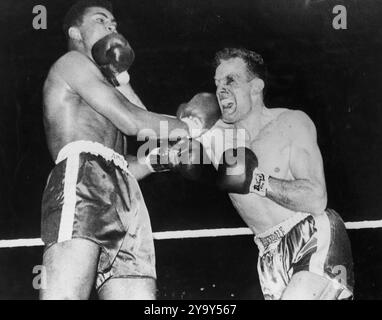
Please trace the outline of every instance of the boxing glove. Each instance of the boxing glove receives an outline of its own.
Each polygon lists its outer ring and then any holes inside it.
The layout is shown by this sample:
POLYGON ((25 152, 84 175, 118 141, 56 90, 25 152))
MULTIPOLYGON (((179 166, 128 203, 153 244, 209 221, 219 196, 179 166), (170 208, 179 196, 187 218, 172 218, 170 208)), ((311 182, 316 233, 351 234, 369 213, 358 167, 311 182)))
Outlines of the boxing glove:
POLYGON ((170 148, 176 143, 172 143, 169 141, 159 141, 159 147, 153 148, 148 154, 145 158, 145 162, 151 172, 161 172, 168 171, 174 168, 177 162, 178 153, 178 149, 174 149, 170 148))
POLYGON ((218 167, 217 185, 220 189, 229 193, 247 194, 251 192, 264 197, 269 189, 269 176, 262 172, 258 168, 258 160, 253 151, 245 147, 227 149, 223 154, 218 167))
POLYGON ((172 170, 191 180, 201 180, 202 174, 207 172, 203 166, 210 164, 209 160, 205 153, 201 143, 193 139, 182 139, 174 144, 170 143, 166 143, 152 150, 146 158, 146 163, 152 172, 160 172, 172 170))
POLYGON ((203 171, 203 167, 208 160, 204 151, 203 147, 201 143, 194 139, 182 139, 176 144, 171 148, 177 151, 177 155, 176 162, 174 166, 173 170, 179 173, 186 178, 193 180, 200 180, 203 171))
POLYGON ((198 93, 188 102, 180 105, 176 113, 178 118, 183 121, 188 125, 191 137, 198 137, 206 131, 212 128, 217 121, 221 118, 221 111, 215 95, 210 93, 198 93))
POLYGON ((134 60, 135 55, 133 50, 125 38, 120 34, 116 33, 112 33, 97 41, 93 46, 91 52, 93 58, 108 81, 114 86, 119 86, 122 84, 127 84, 130 79, 128 72, 127 72, 134 60))

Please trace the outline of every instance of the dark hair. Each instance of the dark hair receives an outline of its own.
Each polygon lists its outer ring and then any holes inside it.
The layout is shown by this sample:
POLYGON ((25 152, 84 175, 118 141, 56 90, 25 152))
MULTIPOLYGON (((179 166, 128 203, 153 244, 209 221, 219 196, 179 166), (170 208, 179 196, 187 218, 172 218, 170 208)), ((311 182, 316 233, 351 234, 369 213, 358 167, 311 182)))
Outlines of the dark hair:
POLYGON ((83 16, 87 8, 94 7, 99 7, 104 8, 112 13, 112 4, 107 0, 79 0, 73 4, 67 12, 64 18, 62 27, 65 34, 67 38, 69 38, 68 31, 70 27, 74 26, 78 26, 82 24, 83 20, 83 16))
POLYGON ((248 76, 252 78, 253 77, 257 77, 261 79, 265 82, 266 80, 267 69, 263 59, 261 55, 253 51, 243 48, 224 48, 216 53, 214 61, 214 65, 215 69, 219 66, 222 60, 228 60, 232 58, 240 58, 246 63, 247 67, 248 76))

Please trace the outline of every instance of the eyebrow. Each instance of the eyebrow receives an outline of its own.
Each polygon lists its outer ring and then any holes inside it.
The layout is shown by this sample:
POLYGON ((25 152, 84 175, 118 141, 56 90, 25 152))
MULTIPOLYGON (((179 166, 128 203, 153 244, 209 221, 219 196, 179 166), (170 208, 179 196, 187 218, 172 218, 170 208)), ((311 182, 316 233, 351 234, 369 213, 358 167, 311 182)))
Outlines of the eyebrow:
POLYGON ((218 80, 226 79, 228 77, 237 77, 240 75, 234 72, 232 73, 230 73, 219 79, 215 77, 214 78, 215 81, 220 81, 218 80))
MULTIPOLYGON (((101 15, 108 19, 110 18, 104 13, 102 12, 97 12, 93 14, 93 16, 97 15, 101 15)), ((114 18, 110 21, 112 22, 116 22, 115 18, 114 18)))

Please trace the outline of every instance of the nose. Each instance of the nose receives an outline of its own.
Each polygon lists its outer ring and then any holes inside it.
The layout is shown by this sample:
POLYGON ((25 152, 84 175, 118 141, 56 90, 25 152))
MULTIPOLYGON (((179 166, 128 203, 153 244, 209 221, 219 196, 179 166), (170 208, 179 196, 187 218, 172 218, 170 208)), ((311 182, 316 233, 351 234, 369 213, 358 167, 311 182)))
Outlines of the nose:
POLYGON ((110 32, 116 32, 116 24, 112 22, 110 22, 106 25, 106 29, 110 32))
POLYGON ((224 84, 220 84, 217 86, 217 90, 216 90, 218 94, 227 94, 228 92, 226 86, 224 84))

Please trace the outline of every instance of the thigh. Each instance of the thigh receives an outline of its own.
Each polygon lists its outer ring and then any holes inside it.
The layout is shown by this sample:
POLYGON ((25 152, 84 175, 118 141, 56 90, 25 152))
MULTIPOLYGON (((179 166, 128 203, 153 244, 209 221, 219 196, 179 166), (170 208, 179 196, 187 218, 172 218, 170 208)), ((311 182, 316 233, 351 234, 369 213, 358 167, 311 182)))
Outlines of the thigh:
POLYGON ((110 279, 100 288, 99 293, 99 298, 105 300, 156 300, 156 280, 149 278, 137 278, 127 277, 125 278, 114 278, 110 279))
POLYGON ((100 247, 94 242, 81 238, 77 238, 71 240, 54 244, 45 251, 43 258, 43 263, 46 273, 46 287, 40 290, 40 299, 88 299, 93 286, 97 269, 100 247))
POLYGON ((334 300, 338 297, 341 292, 340 288, 334 281, 327 278, 323 276, 318 275, 308 271, 301 271, 293 275, 284 292, 281 298, 283 300, 334 300))

